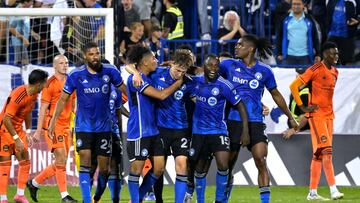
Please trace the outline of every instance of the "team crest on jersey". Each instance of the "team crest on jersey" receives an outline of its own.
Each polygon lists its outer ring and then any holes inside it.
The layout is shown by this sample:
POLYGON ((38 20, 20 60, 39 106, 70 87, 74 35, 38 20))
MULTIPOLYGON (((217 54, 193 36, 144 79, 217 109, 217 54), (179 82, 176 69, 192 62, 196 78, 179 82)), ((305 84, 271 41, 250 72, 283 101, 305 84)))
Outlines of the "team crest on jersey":
POLYGON ((261 80, 263 76, 262 75, 260 72, 256 72, 255 74, 255 78, 258 80, 261 80))
POLYGON ((259 85, 259 84, 258 80, 254 79, 250 81, 249 84, 250 88, 252 89, 256 89, 259 85))
POLYGON ((215 106, 217 103, 217 99, 215 97, 212 97, 208 98, 208 104, 211 106, 215 106))
POLYGON ((195 149, 193 148, 192 147, 189 151, 189 156, 193 156, 195 153, 195 149))
POLYGON ((185 90, 187 86, 185 85, 187 84, 183 84, 180 89, 183 90, 185 90))
POLYGON ((327 142, 327 137, 323 135, 322 137, 321 135, 321 140, 323 143, 327 142))
POLYGON ((108 84, 104 84, 101 89, 103 90, 101 91, 105 94, 107 94, 109 91, 109 85, 108 84))
POLYGON ((76 144, 77 147, 81 147, 83 143, 81 139, 77 139, 76 144))
POLYGON ((211 92, 213 94, 211 95, 217 96, 219 93, 219 89, 216 87, 214 87, 211 92))
POLYGON ((58 138, 59 143, 60 142, 63 142, 64 141, 64 137, 60 135, 58 138))
POLYGON ((180 90, 179 90, 174 93, 174 97, 177 101, 178 100, 182 99, 183 95, 183 92, 180 90))
POLYGON ((148 151, 145 147, 141 152, 141 156, 146 157, 148 155, 148 151))
POLYGON ((103 75, 102 79, 104 79, 102 80, 107 83, 111 80, 110 79, 108 75, 103 75))
POLYGON ((7 152, 8 150, 9 152, 9 146, 8 145, 4 145, 3 147, 3 151, 7 152))

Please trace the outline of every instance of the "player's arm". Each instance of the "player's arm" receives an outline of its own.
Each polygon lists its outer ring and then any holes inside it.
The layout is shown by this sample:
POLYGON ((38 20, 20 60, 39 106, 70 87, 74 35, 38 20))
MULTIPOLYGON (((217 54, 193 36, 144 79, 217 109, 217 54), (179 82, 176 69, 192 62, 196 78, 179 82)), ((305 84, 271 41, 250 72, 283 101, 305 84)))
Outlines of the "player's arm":
POLYGON ((278 90, 277 88, 273 88, 270 92, 272 96, 272 97, 275 102, 280 108, 288 118, 292 127, 296 130, 298 129, 298 124, 294 118, 293 117, 289 109, 288 108, 286 103, 285 100, 281 94, 278 90))
POLYGON ((54 130, 55 124, 57 120, 64 108, 66 104, 70 97, 70 94, 63 91, 56 105, 54 114, 50 122, 48 129, 48 133, 50 138, 53 139, 54 134, 54 130))
POLYGON ((127 96, 126 86, 124 82, 117 88, 123 93, 121 94, 123 94, 127 96))
POLYGON ((128 118, 129 118, 130 115, 128 110, 123 106, 121 106, 121 111, 120 109, 121 114, 128 118))
POLYGON ((262 113, 264 116, 268 116, 270 112, 270 110, 268 106, 267 106, 262 103, 262 113))
POLYGON ((182 85, 183 81, 183 78, 182 78, 180 79, 179 79, 170 86, 162 90, 159 90, 149 85, 143 90, 143 93, 148 96, 159 100, 164 100, 169 96, 182 85))
POLYGON ((133 85, 136 87, 138 87, 142 85, 143 84, 143 80, 141 76, 139 71, 136 69, 135 64, 128 64, 125 66, 125 70, 129 73, 134 75, 132 81, 133 79, 133 85))
POLYGON ((16 150, 20 152, 24 149, 24 145, 22 141, 19 136, 18 136, 12 123, 11 118, 9 115, 5 114, 4 118, 3 119, 3 123, 8 131, 11 135, 15 142, 15 146, 16 150))
POLYGON ((315 105, 305 106, 302 101, 300 95, 299 91, 300 87, 304 85, 305 83, 298 77, 291 83, 290 88, 291 92, 294 99, 294 100, 298 106, 301 110, 302 111, 306 113, 311 112, 312 112, 318 108, 319 107, 315 105))
POLYGON ((289 139, 298 132, 300 132, 303 127, 308 123, 308 120, 304 114, 303 114, 299 116, 299 126, 297 131, 293 128, 288 129, 281 134, 283 134, 283 138, 285 139, 289 139))
POLYGON ((35 132, 33 137, 34 141, 34 142, 38 142, 40 139, 41 134, 42 136, 43 130, 43 126, 45 118, 46 112, 46 111, 49 107, 50 104, 46 102, 43 101, 41 104, 38 116, 37 128, 35 132))
POLYGON ((242 122, 243 129, 241 137, 240 144, 242 144, 243 147, 249 144, 250 143, 250 139, 248 127, 248 120, 247 111, 244 103, 243 103, 241 99, 235 106, 238 111, 240 114, 242 122))

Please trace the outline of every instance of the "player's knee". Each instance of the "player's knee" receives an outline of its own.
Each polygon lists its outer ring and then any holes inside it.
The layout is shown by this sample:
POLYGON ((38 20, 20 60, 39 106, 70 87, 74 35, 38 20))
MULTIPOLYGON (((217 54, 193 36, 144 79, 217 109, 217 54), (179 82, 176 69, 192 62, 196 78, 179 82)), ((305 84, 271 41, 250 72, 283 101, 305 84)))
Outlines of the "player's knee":
POLYGON ((224 162, 226 161, 222 162, 218 162, 217 166, 218 170, 224 171, 229 169, 228 162, 224 162))
POLYGON ((268 169, 266 167, 266 159, 263 157, 256 157, 258 158, 254 158, 255 164, 259 171, 260 170, 264 170, 268 169))

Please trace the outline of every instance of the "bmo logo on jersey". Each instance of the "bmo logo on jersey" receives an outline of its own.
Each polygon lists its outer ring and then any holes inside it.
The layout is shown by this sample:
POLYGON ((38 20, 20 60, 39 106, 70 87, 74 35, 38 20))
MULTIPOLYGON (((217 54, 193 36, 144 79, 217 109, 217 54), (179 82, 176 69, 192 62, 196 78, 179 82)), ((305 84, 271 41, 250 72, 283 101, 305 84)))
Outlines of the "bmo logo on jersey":
POLYGON ((248 80, 244 79, 242 79, 238 77, 233 76, 232 81, 240 84, 248 84, 248 80))
POLYGON ((259 85, 259 84, 258 80, 254 79, 250 81, 249 85, 251 89, 256 89, 259 85))
POLYGON ((180 90, 179 90, 174 93, 174 97, 177 101, 178 100, 182 99, 183 95, 183 92, 180 90))
POLYGON ((96 87, 91 87, 93 88, 84 88, 84 93, 89 94, 95 93, 99 93, 100 92, 100 88, 96 87))
POLYGON ((208 100, 208 104, 211 106, 215 106, 217 103, 217 99, 214 97, 209 97, 208 100))

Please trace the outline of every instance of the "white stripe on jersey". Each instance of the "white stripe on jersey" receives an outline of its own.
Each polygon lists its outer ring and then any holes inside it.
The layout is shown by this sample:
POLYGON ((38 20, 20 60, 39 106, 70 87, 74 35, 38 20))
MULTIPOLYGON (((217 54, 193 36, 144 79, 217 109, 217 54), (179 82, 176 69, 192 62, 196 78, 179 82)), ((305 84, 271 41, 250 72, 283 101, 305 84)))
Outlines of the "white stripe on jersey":
POLYGON ((233 91, 234 87, 229 81, 225 79, 221 76, 219 76, 218 81, 221 82, 230 88, 231 91, 232 89, 233 91))

